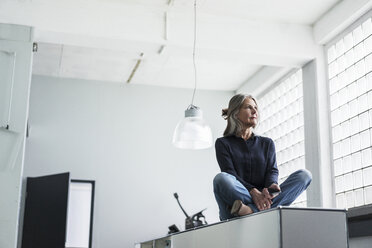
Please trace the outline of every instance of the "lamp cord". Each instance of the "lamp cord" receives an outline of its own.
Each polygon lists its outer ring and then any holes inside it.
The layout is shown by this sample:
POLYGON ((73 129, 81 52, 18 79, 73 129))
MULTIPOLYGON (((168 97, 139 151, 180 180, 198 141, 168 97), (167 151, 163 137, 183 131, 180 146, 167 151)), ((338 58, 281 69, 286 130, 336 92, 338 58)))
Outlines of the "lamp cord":
POLYGON ((194 0, 194 34, 193 51, 193 58, 194 76, 194 88, 192 98, 191 105, 193 105, 195 94, 197 86, 197 75, 195 59, 196 41, 196 8, 196 1, 198 0, 194 0))

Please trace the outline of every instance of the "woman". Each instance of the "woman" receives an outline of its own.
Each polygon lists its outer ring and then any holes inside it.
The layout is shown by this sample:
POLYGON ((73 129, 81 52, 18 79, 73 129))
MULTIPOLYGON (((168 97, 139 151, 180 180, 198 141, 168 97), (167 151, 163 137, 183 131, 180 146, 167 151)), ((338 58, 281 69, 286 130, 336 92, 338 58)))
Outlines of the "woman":
POLYGON ((278 182, 278 170, 277 166, 274 142, 269 138, 255 135, 252 130, 257 126, 259 115, 257 103, 253 97, 249 95, 238 94, 232 97, 229 103, 228 109, 223 109, 222 115, 228 122, 227 126, 224 132, 224 137, 218 138, 215 144, 217 161, 220 167, 221 171, 214 179, 214 194, 219 207, 221 220, 225 220, 237 216, 241 216, 264 210, 280 206, 288 206, 308 187, 312 179, 311 173, 306 170, 299 170, 290 175, 279 187, 278 182), (269 193, 268 189, 281 192, 276 197, 269 193))

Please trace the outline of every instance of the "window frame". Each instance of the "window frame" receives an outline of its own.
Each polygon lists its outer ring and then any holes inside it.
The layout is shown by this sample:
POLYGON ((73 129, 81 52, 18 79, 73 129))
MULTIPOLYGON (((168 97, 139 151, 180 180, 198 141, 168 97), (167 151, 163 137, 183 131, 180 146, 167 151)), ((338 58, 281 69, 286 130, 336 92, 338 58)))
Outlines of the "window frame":
MULTIPOLYGON (((349 208, 347 214, 349 233, 350 237, 364 237, 372 235, 372 229, 365 230, 365 225, 370 225, 372 222, 372 204, 368 204, 360 206, 356 206, 349 208)), ((372 10, 370 10, 356 20, 350 25, 346 28, 340 32, 333 38, 323 46, 324 51, 326 60, 325 62, 327 88, 328 92, 327 93, 329 105, 327 106, 330 118, 331 118, 331 102, 329 70, 328 54, 328 50, 331 46, 335 45, 342 39, 351 32, 357 27, 364 23, 367 19, 372 18, 372 10)), ((333 134, 332 123, 330 120, 329 125, 330 134, 329 132, 330 139, 329 142, 331 147, 332 147, 330 156, 331 156, 331 164, 332 177, 333 185, 335 185, 335 173, 334 164, 335 162, 333 148, 333 143, 334 139, 333 134)), ((336 198, 336 190, 334 186, 332 190, 333 196, 336 198)), ((368 76, 368 73, 364 74, 368 76)), ((352 137, 353 135, 349 136, 352 137)))
MULTIPOLYGON (((298 73, 301 75, 302 92, 300 93, 302 94, 300 98, 302 98, 302 114, 303 118, 302 122, 303 122, 302 126, 303 132, 303 140, 302 140, 304 148, 304 154, 301 156, 294 159, 294 160, 303 158, 303 162, 304 162, 303 168, 307 168, 306 163, 305 140, 305 123, 304 114, 303 114, 305 110, 304 108, 303 83, 303 68, 301 67, 299 68, 293 68, 291 69, 285 74, 261 92, 256 96, 255 96, 258 101, 260 102, 259 98, 260 99, 271 92, 271 91, 275 89, 291 77, 298 73)), ((304 207, 308 206, 308 196, 306 191, 301 194, 302 199, 301 197, 297 198, 295 202, 291 203, 295 206, 297 205, 303 207, 304 207)), ((263 111, 263 107, 259 104, 259 111, 263 111)), ((284 169, 279 167, 279 163, 278 166, 279 171, 284 169)), ((288 179, 289 174, 284 177, 284 181, 287 177, 288 179)), ((270 138, 272 138, 274 142, 275 142, 273 137, 267 136, 270 138)), ((296 129, 289 131, 291 132, 295 131, 297 128, 296 129)), ((259 132, 259 134, 263 134, 263 132, 259 132)), ((277 155, 278 154, 278 150, 276 150, 277 155)), ((258 127, 261 124, 259 123, 258 127)), ((298 99, 294 100, 297 101, 298 99)), ((288 163, 289 161, 285 162, 288 163)))

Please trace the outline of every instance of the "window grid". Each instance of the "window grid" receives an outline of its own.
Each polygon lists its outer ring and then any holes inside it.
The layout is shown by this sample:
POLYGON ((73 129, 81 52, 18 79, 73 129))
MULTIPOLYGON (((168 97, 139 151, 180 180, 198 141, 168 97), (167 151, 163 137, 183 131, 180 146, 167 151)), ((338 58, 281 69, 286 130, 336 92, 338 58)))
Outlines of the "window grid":
MULTIPOLYGON (((297 170, 305 167, 304 130, 303 99, 302 69, 295 72, 282 81, 275 87, 259 98, 260 118, 260 123, 256 131, 264 136, 272 138, 275 144, 276 150, 277 162, 279 170, 279 183, 282 183, 289 175, 297 170)), ((296 201, 291 205, 303 207, 307 206, 306 197, 306 191, 296 199, 296 201)))
POLYGON ((348 208, 366 205, 372 203, 372 23, 371 18, 369 18, 356 27, 329 47, 327 51, 328 57, 328 67, 332 134, 333 154, 333 165, 336 200, 336 206, 339 208, 348 208))

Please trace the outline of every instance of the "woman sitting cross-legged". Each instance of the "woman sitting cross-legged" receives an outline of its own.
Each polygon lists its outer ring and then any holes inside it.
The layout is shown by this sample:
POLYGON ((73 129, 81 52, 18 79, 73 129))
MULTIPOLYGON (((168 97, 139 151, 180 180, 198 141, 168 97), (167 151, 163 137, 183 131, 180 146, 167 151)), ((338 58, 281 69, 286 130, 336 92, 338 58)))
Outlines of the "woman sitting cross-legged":
POLYGON ((258 123, 259 112, 256 100, 251 95, 246 95, 238 94, 231 98, 228 109, 223 110, 223 116, 228 122, 225 132, 223 137, 217 139, 215 144, 217 161, 222 172, 216 175, 213 182, 215 197, 219 207, 221 220, 225 220, 237 216, 241 216, 264 210, 281 206, 288 206, 310 185, 312 178, 311 173, 304 169, 299 170, 293 173, 279 186, 278 183, 278 171, 274 143, 270 138, 256 135, 252 132, 258 123), (269 190, 282 191, 276 196, 270 195, 269 190))

